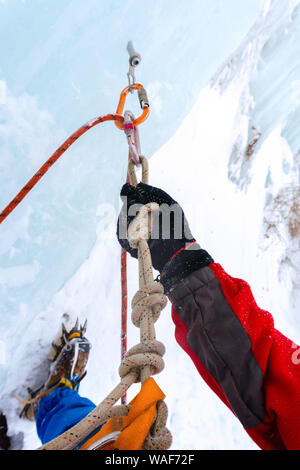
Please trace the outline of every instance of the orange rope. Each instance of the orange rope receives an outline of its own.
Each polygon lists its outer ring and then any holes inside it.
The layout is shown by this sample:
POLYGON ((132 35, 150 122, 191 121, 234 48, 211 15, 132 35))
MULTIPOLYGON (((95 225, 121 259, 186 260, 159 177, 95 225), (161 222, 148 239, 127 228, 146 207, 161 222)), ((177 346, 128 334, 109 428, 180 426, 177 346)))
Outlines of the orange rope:
MULTIPOLYGON (((119 129, 123 130, 124 117, 122 115, 127 95, 132 89, 137 90, 144 90, 143 86, 139 84, 133 84, 131 87, 127 87, 121 92, 116 114, 108 114, 94 119, 88 122, 72 134, 50 157, 19 192, 0 214, 0 225, 8 216, 20 203, 52 166, 77 139, 93 127, 102 122, 113 120, 119 129)), ((123 360, 127 351, 127 253, 123 248, 121 251, 121 359, 123 360)), ((136 126, 145 121, 149 115, 149 105, 143 105, 141 116, 132 122, 136 126)), ((126 404, 126 392, 122 397, 122 404, 126 404)), ((127 182, 129 182, 129 175, 127 171, 127 182)))
MULTIPOLYGON (((123 360, 127 351, 127 254, 126 250, 122 248, 121 251, 121 360, 123 360)), ((126 392, 121 398, 121 404, 126 405, 127 403, 126 392)))
POLYGON ((107 114, 107 115, 98 117, 90 121, 81 127, 70 136, 51 156, 35 174, 19 192, 0 214, 0 225, 8 216, 20 203, 33 188, 49 169, 63 154, 76 140, 90 129, 100 123, 111 120, 116 121, 122 123, 124 120, 123 116, 116 114, 107 114))

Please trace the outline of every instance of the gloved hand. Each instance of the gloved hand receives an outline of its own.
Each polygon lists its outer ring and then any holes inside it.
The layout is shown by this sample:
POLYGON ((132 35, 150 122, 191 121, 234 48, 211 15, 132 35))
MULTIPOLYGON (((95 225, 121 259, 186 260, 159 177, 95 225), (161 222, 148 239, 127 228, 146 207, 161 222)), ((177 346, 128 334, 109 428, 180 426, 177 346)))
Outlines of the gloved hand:
POLYGON ((123 201, 123 206, 119 218, 117 232, 118 239, 122 247, 137 259, 137 249, 132 248, 129 244, 127 237, 127 229, 140 208, 148 203, 153 202, 157 203, 160 207, 159 217, 154 217, 154 223, 158 223, 160 227, 154 226, 152 232, 154 238, 151 237, 148 242, 151 254, 153 267, 157 270, 161 272, 168 261, 176 254, 195 241, 191 233, 182 209, 178 203, 170 197, 167 193, 160 189, 140 182, 135 188, 126 182, 121 191, 121 197, 123 201))
POLYGON ((187 222, 181 207, 166 193, 160 189, 155 187, 140 183, 135 187, 126 183, 121 190, 121 197, 123 201, 123 206, 120 213, 118 222, 117 233, 118 239, 122 247, 137 259, 138 254, 137 249, 132 248, 129 243, 127 237, 127 231, 128 227, 137 214, 141 207, 152 202, 157 203, 160 207, 159 217, 154 217, 152 236, 148 241, 151 254, 153 267, 161 273, 160 281, 163 285, 165 294, 168 296, 175 286, 192 273, 214 262, 210 255, 197 244, 191 233, 187 222), (154 225, 158 223, 158 227, 154 225))

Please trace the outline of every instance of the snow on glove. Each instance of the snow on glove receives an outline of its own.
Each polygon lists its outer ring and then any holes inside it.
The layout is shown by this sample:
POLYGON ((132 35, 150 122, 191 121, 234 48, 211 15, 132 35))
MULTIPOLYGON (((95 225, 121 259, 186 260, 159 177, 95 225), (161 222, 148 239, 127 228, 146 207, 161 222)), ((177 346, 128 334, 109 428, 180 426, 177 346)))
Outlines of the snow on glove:
POLYGON ((158 217, 154 218, 154 223, 159 224, 158 227, 154 225, 151 238, 149 240, 149 246, 152 259, 153 267, 161 272, 166 263, 170 260, 173 255, 190 244, 195 241, 191 233, 182 209, 178 203, 170 197, 167 193, 160 189, 140 182, 135 188, 126 182, 121 191, 121 197, 123 201, 123 206, 119 217, 117 234, 120 245, 134 257, 137 258, 137 250, 130 247, 127 237, 127 230, 130 224, 141 207, 151 202, 157 203, 160 207, 160 212, 158 217))

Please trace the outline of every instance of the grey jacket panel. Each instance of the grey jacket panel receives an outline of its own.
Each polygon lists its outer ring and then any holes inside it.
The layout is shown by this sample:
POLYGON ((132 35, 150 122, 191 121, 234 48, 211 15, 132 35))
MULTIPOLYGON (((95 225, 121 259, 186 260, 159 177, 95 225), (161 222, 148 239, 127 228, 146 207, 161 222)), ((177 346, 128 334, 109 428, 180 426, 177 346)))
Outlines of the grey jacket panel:
POLYGON ((233 411, 246 429, 254 428, 263 422, 265 416, 264 397, 262 389, 263 379, 263 374, 253 354, 249 335, 243 327, 240 321, 228 303, 223 293, 219 282, 210 267, 204 267, 191 274, 177 285, 169 295, 174 309, 187 328, 187 342, 197 356, 222 389, 233 411))

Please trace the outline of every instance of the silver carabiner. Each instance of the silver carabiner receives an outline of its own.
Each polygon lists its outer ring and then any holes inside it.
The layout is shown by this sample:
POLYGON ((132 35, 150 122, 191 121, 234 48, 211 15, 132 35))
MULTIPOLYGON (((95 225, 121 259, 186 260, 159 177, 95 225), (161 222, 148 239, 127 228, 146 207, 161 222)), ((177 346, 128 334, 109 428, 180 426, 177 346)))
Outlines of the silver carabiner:
POLYGON ((120 431, 115 431, 97 440, 91 444, 87 450, 100 450, 107 446, 108 445, 114 443, 117 439, 120 434, 120 431))
POLYGON ((124 131, 126 135, 129 147, 129 151, 130 157, 135 165, 138 166, 140 165, 140 160, 141 150, 139 134, 138 129, 133 123, 135 117, 131 111, 125 111, 124 116, 124 121, 123 123, 124 127, 124 131))

